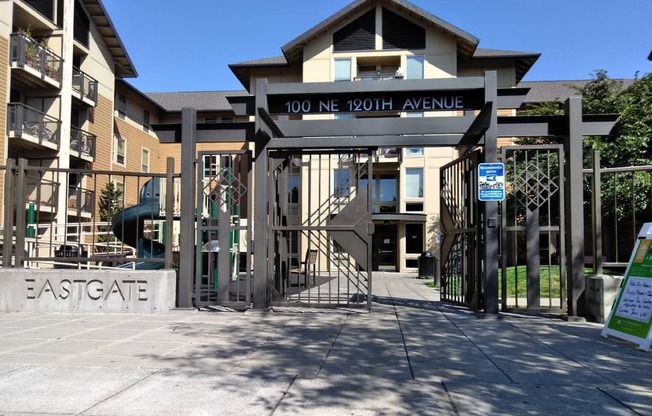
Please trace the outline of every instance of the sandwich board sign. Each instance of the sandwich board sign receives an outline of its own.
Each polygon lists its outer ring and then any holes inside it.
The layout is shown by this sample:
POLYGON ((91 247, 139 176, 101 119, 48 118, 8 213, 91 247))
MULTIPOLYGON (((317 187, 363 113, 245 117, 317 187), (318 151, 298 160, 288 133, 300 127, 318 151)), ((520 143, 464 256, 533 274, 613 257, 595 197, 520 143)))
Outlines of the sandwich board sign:
POLYGON ((620 288, 602 332, 602 337, 612 336, 639 344, 639 348, 648 352, 652 343, 652 223, 645 223, 641 229, 620 288))
POLYGON ((503 163, 480 163, 478 166, 478 199, 481 201, 503 201, 505 198, 505 169, 503 163))

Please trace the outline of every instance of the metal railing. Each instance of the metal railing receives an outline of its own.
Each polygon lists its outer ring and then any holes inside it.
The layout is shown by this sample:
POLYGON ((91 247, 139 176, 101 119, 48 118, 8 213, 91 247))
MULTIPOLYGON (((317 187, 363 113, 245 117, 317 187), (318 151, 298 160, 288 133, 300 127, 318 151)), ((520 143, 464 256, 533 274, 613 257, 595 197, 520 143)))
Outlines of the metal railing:
POLYGON ((58 148, 60 141, 59 137, 60 131, 60 120, 39 111, 22 103, 8 103, 8 121, 7 128, 9 137, 23 138, 27 135, 37 138, 40 144, 47 143, 55 144, 58 148))
POLYGON ((85 214, 89 215, 94 212, 95 192, 91 190, 78 187, 69 187, 68 192, 68 205, 69 213, 76 211, 80 214, 85 214))
POLYGON ((3 267, 28 267, 49 268, 56 267, 99 268, 114 267, 138 269, 171 268, 173 261, 174 228, 175 195, 181 175, 174 173, 174 160, 168 157, 166 173, 116 172, 29 166, 27 159, 20 159, 18 163, 8 158, 6 166, 0 166, 0 176, 4 176, 4 210, 2 246, 21 249, 5 250, 1 254, 3 267), (59 191, 67 190, 66 199, 60 201, 59 191), (122 184, 123 191, 116 191, 115 183, 122 184))
POLYGON ((90 133, 76 127, 71 126, 71 133, 70 150, 74 151, 78 153, 80 157, 84 157, 95 158, 96 146, 96 136, 90 133))
POLYGON ((587 245, 585 260, 585 265, 592 266, 595 274, 603 274, 603 268, 608 268, 612 272, 624 272, 627 266, 639 232, 642 225, 647 222, 652 222, 652 165, 605 168, 600 168, 600 152, 594 149, 592 169, 584 169, 585 181, 585 188, 590 199, 590 204, 586 204, 585 220, 586 234, 591 245, 587 245))
POLYGON ((11 62, 15 62, 21 68, 29 67, 40 73, 42 79, 49 78, 57 83, 61 82, 62 58, 34 39, 22 34, 11 34, 10 58, 11 62))
POLYGON ((72 86, 73 90, 80 94, 80 99, 87 99, 95 103, 97 102, 97 91, 98 81, 94 79, 77 67, 73 67, 73 73, 72 86))

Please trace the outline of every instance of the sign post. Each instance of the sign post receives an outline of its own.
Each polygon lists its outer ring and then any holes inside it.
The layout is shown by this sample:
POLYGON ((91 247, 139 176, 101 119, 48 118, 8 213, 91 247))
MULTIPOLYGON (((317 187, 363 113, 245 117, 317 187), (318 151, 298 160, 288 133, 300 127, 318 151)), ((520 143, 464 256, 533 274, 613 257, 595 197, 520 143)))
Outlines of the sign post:
POLYGON ((652 341, 652 223, 645 223, 641 229, 622 283, 618 294, 602 331, 602 337, 612 336, 639 344, 639 348, 645 351, 649 351, 652 341))
POLYGON ((505 171, 503 163, 480 163, 478 166, 478 199, 481 201, 503 201, 505 198, 505 171))

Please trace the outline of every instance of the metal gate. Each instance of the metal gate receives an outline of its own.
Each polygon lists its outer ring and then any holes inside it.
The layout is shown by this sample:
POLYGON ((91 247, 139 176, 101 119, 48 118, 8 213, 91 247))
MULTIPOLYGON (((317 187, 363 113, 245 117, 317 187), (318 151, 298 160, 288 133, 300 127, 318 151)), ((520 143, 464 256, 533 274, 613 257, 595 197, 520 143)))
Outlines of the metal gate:
POLYGON ((226 152, 199 152, 197 175, 196 230, 194 296, 195 305, 200 307, 216 305, 247 308, 250 304, 251 296, 251 254, 253 245, 251 239, 252 198, 251 153, 245 150, 226 152))
POLYGON ((279 151, 270 152, 271 189, 270 208, 269 258, 273 263, 273 279, 271 299, 273 305, 340 306, 371 307, 371 236, 373 229, 371 214, 371 196, 368 191, 373 165, 370 151, 364 150, 362 154, 339 153, 332 151, 305 151, 298 153, 279 151))
POLYGON ((463 305, 477 311, 482 308, 482 237, 480 209, 477 196, 478 164, 482 162, 484 156, 482 152, 476 151, 467 154, 441 168, 440 173, 441 208, 441 223, 443 234, 441 245, 441 300, 463 305))
POLYGON ((501 310, 526 309, 537 311, 566 312, 566 259, 564 213, 564 178, 563 173, 564 151, 562 145, 533 145, 531 146, 507 146, 502 148, 500 158, 505 165, 506 177, 506 198, 501 207, 502 223, 501 249, 502 277, 500 283, 501 310))
MULTIPOLYGON (((502 311, 517 310, 556 312, 566 312, 566 259, 564 215, 563 145, 537 145, 533 146, 504 146, 498 159, 505 164, 506 198, 500 205, 501 225, 499 293, 502 311)), ((484 155, 477 151, 465 155, 441 168, 441 222, 443 233, 441 248, 441 299, 477 310, 483 309, 483 228, 481 206, 478 201, 478 166, 484 155)))

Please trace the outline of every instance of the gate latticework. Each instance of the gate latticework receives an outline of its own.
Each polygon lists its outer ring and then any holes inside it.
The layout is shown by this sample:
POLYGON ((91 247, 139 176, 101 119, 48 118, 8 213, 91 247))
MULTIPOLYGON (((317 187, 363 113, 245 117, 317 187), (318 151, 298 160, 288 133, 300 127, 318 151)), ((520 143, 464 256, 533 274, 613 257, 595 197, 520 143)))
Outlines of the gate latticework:
POLYGON ((441 207, 441 222, 443 234, 441 245, 441 296, 442 300, 463 305, 475 310, 482 309, 482 276, 481 272, 482 250, 481 215, 477 198, 478 164, 482 162, 483 154, 478 151, 468 154, 442 167, 440 171, 441 207))
POLYGON ((368 191, 372 165, 370 153, 356 154, 345 154, 315 151, 311 153, 291 154, 284 152, 271 152, 273 197, 270 205, 271 218, 269 242, 271 251, 269 257, 273 263, 274 276, 273 281, 272 304, 285 305, 371 307, 371 202, 368 191))
POLYGON ((196 306, 210 306, 217 305, 248 308, 251 298, 251 223, 249 219, 251 215, 251 154, 245 150, 238 152, 199 152, 196 213, 197 225, 195 269, 194 298, 196 306))
POLYGON ((565 275, 566 254, 565 245, 564 212, 563 149, 561 145, 513 146, 503 147, 501 158, 505 164, 506 176, 506 199, 502 205, 502 262, 501 297, 503 310, 518 309, 544 310, 561 312, 566 310, 565 275))

